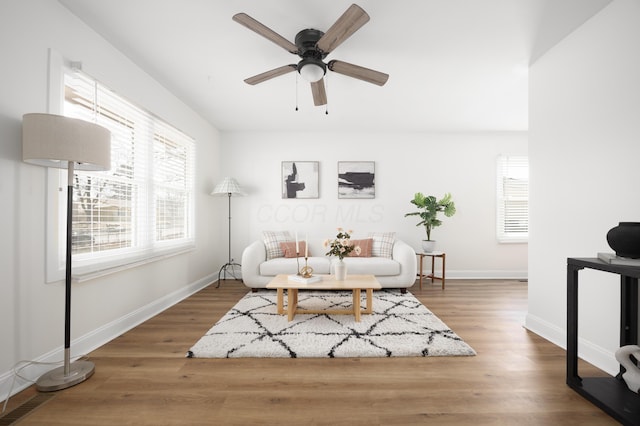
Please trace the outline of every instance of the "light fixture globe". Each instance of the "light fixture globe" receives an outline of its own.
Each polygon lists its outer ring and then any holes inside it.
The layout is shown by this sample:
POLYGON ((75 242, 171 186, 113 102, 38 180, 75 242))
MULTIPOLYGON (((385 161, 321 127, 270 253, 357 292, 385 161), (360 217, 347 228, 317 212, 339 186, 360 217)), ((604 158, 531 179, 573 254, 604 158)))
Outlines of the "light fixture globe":
POLYGON ((306 58, 299 62, 297 68, 300 75, 307 81, 313 83, 318 81, 322 79, 326 72, 326 66, 321 60, 313 58, 306 58))

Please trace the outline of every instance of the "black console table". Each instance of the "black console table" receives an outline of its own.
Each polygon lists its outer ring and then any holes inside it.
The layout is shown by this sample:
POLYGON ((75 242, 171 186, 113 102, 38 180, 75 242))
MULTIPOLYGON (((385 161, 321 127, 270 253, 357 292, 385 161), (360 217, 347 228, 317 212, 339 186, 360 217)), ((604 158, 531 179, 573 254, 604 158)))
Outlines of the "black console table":
POLYGON ((629 390, 621 376, 624 371, 623 366, 617 377, 603 377, 581 378, 578 373, 578 272, 583 269, 592 269, 620 275, 620 346, 638 344, 638 280, 640 276, 640 267, 634 267, 608 264, 596 258, 568 258, 567 263, 567 371, 566 382, 568 386, 620 422, 626 425, 640 425, 640 395, 629 390))

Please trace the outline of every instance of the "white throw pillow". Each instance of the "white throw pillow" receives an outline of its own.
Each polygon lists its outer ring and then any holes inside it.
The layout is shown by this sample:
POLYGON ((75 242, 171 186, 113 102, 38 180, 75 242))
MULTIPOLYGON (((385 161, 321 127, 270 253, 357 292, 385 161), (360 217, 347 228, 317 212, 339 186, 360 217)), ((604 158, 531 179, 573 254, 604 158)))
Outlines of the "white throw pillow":
POLYGON ((379 257, 392 258, 393 247, 395 236, 395 232, 391 232, 379 233, 373 232, 375 233, 369 233, 368 237, 373 239, 372 254, 373 257, 379 257))
POLYGON ((267 254, 267 260, 273 259, 275 258, 284 257, 284 253, 281 247, 280 243, 290 241, 292 240, 291 236, 288 231, 263 231, 263 241, 265 245, 267 254))

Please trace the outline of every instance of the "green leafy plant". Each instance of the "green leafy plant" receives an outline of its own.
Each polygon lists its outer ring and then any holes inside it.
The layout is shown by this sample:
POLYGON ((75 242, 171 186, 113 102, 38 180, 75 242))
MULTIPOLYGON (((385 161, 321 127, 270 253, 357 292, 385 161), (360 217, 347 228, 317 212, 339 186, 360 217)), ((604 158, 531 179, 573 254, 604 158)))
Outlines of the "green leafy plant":
POLYGON ((456 212, 456 208, 450 193, 446 193, 443 198, 439 200, 434 196, 426 196, 419 192, 414 195, 414 199, 409 202, 419 208, 419 211, 409 213, 405 213, 405 217, 410 216, 419 216, 421 220, 416 226, 424 226, 427 234, 427 240, 431 240, 431 233, 432 229, 441 225, 442 221, 438 217, 438 212, 443 212, 446 217, 452 217, 456 212))

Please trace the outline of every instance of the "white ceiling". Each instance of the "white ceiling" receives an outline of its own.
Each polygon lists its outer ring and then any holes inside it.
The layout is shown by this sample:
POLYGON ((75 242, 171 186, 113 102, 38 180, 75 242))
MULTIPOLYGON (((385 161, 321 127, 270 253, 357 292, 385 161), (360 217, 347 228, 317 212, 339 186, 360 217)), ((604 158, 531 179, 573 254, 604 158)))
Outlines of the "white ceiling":
POLYGON ((235 13, 245 12, 292 42, 298 30, 309 28, 327 30, 352 1, 265 0, 58 0, 219 130, 340 131, 476 131, 527 130, 528 65, 608 4, 610 0, 358 0, 358 4, 370 15, 371 20, 328 56, 326 60, 337 59, 388 73, 389 81, 382 87, 330 72, 326 80, 329 114, 325 115, 325 107, 314 107, 309 85, 292 72, 252 87, 242 82, 245 78, 284 65, 298 62, 299 58, 230 19, 235 13))

